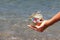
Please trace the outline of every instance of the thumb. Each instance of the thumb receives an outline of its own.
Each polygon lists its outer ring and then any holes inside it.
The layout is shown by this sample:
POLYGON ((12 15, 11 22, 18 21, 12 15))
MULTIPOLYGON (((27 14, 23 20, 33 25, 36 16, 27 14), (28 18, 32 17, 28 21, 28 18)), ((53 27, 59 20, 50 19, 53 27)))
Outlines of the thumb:
POLYGON ((42 21, 41 25, 38 27, 37 28, 43 27, 45 24, 47 20, 43 20, 45 21, 42 21))

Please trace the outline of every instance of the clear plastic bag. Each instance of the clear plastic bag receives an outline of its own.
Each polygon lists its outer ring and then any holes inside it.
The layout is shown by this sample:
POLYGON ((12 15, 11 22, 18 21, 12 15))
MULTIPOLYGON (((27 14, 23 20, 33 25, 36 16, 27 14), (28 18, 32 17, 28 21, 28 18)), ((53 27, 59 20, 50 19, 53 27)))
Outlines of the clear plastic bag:
POLYGON ((36 22, 40 22, 40 21, 43 17, 41 13, 38 11, 37 11, 33 13, 32 14, 29 18, 29 22, 31 22, 29 24, 33 26, 34 26, 38 23, 36 22))

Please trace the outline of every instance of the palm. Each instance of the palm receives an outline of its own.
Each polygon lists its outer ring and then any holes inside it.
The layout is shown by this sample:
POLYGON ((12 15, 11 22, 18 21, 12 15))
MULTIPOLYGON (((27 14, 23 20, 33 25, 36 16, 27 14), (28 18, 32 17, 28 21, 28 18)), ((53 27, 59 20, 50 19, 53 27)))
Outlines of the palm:
POLYGON ((50 21, 46 20, 48 21, 43 22, 45 21, 40 22, 43 24, 39 26, 42 26, 39 28, 30 26, 28 26, 34 30, 41 32, 43 32, 48 26, 48 22, 50 21))

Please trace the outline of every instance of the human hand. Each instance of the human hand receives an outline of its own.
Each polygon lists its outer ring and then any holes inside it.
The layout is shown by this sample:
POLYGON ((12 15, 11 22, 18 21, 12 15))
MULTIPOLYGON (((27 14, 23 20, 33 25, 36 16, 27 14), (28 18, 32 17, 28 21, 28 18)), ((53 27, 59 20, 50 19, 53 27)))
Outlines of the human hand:
MULTIPOLYGON (((32 25, 27 25, 34 30, 41 32, 43 32, 49 25, 49 20, 43 20, 45 21, 41 21, 41 25, 37 27, 33 27, 32 25)), ((37 25, 36 24, 36 26, 37 26, 37 25)))

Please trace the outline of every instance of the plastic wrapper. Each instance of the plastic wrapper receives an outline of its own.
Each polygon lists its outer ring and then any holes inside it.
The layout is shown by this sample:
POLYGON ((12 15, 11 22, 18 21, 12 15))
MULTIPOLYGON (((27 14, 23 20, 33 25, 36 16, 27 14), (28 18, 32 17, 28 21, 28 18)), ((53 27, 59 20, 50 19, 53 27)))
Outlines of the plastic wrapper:
POLYGON ((36 25, 39 26, 40 26, 41 23, 38 22, 41 22, 43 18, 42 14, 38 11, 37 11, 33 13, 32 14, 29 18, 29 20, 30 24, 29 22, 30 25, 35 27, 36 25))

